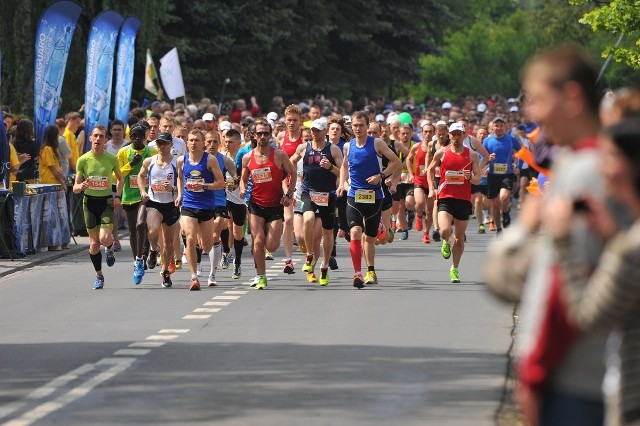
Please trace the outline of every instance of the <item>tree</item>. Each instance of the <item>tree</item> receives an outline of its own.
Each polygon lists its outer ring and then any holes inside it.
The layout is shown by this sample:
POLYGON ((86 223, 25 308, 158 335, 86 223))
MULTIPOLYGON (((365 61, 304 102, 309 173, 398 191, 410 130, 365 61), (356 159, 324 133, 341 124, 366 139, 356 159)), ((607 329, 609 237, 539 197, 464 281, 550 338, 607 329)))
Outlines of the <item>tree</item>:
MULTIPOLYGON (((640 0, 616 0, 608 3, 597 2, 599 5, 585 13, 580 22, 591 27, 594 32, 604 32, 617 35, 627 36, 627 43, 620 45, 608 44, 602 53, 602 57, 606 57, 612 55, 617 62, 623 62, 635 69, 640 70, 640 0)), ((568 0, 572 5, 584 5, 593 1, 591 0, 568 0)))

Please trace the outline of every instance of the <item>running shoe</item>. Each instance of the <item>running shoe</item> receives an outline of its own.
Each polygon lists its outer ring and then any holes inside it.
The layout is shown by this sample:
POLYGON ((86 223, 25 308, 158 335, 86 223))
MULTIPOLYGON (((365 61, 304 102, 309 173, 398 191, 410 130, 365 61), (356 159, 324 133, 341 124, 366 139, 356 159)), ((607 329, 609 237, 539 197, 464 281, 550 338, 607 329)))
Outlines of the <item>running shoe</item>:
POLYGON ((450 271, 450 281, 453 283, 460 283, 460 281, 459 272, 457 268, 451 268, 450 271))
POLYGON ((295 273, 294 266, 292 259, 288 259, 285 263, 285 265, 283 271, 284 273, 289 274, 293 274, 295 273))
POLYGON ((329 283, 329 275, 328 268, 321 268, 320 273, 321 271, 321 274, 319 280, 318 280, 320 285, 323 286, 327 286, 329 283))
POLYGON ((175 273, 176 269, 178 269, 176 264, 177 262, 172 260, 169 264, 168 267, 168 272, 171 274, 175 273))
POLYGON ((258 275, 256 275, 253 280, 251 284, 251 287, 256 287, 256 286, 258 283, 260 279, 260 276, 258 275))
POLYGON ((378 284, 377 276, 375 272, 376 271, 367 271, 364 278, 364 284, 367 285, 373 285, 378 284))
POLYGON ((299 247, 299 251, 302 253, 306 253, 307 249, 306 245, 305 244, 301 244, 297 247, 299 247))
POLYGON ((243 237, 243 247, 249 246, 248 245, 249 243, 248 242, 246 238, 247 237, 243 237))
POLYGON ((440 242, 441 240, 441 238, 440 233, 438 229, 434 229, 433 234, 432 232, 432 237, 434 242, 440 242))
POLYGON ((233 264, 234 262, 234 253, 232 252, 230 252, 228 258, 228 262, 229 264, 233 264))
POLYGON ((331 270, 335 270, 339 269, 336 258, 333 256, 332 255, 329 259, 329 265, 328 265, 331 270))
POLYGON ((143 267, 145 271, 148 269, 147 259, 148 258, 143 256, 143 267))
POLYGON ((345 236, 345 231, 341 229, 338 232, 338 237, 340 238, 344 238, 345 236))
POLYGON ((208 287, 215 287, 217 284, 217 282, 215 278, 215 272, 213 271, 209 274, 208 281, 208 287))
POLYGON ((508 228, 510 226, 511 222, 510 212, 507 211, 502 214, 502 223, 504 228, 508 228))
POLYGON ((478 234, 485 234, 486 230, 484 224, 480 224, 478 230, 478 234))
POLYGON ((202 268, 201 263, 198 263, 197 266, 196 274, 197 276, 201 276, 203 271, 202 272, 202 268))
POLYGON ((318 278, 316 276, 314 272, 311 272, 307 274, 307 281, 310 283, 314 283, 318 282, 318 278))
POLYGON ((107 248, 106 253, 106 262, 108 267, 112 267, 115 263, 116 260, 114 251, 112 250, 108 250, 107 248))
POLYGON ((395 230, 392 228, 388 230, 388 243, 389 243, 393 242, 395 235, 395 230))
POLYGON ((220 267, 223 269, 227 269, 229 266, 229 253, 223 253, 222 256, 220 264, 220 267))
POLYGON ((365 287, 364 282, 364 280, 362 275, 359 271, 358 273, 355 273, 353 279, 353 287, 360 289, 364 288, 365 287))
POLYGON ((167 270, 168 271, 163 271, 161 272, 162 282, 162 287, 167 288, 171 287, 172 286, 172 282, 170 277, 171 273, 167 270))
POLYGON ((409 235, 409 231, 408 230, 405 230, 401 231, 400 239, 403 240, 407 240, 409 235))
POLYGON ((232 279, 239 279, 241 276, 241 265, 235 264, 234 265, 234 271, 232 275, 232 279))
POLYGON ((199 281, 197 277, 193 277, 190 282, 189 291, 199 291, 200 289, 200 285, 199 281))
POLYGON ((182 269, 183 263, 181 259, 177 259, 173 262, 171 262, 175 265, 175 269, 182 269))
POLYGON ((493 232, 496 231, 496 227, 494 223, 493 222, 492 220, 490 223, 489 221, 489 231, 493 232))
POLYGON ((415 212, 413 211, 407 211, 407 221, 408 227, 407 225, 408 230, 412 230, 415 217, 415 212))
POLYGON ((134 284, 137 285, 141 283, 142 279, 145 274, 144 267, 142 259, 138 259, 140 260, 135 260, 134 264, 133 281, 134 284))
POLYGON ((183 254, 181 260, 181 264, 188 264, 188 260, 187 259, 186 254, 183 254))
POLYGON ((260 276, 256 285, 255 288, 259 290, 263 290, 267 288, 267 280, 266 276, 260 276))
POLYGON ((431 240, 430 242, 429 232, 427 231, 423 233, 422 243, 423 242, 425 244, 430 244, 431 240))
POLYGON ((422 232, 423 228, 423 220, 421 216, 416 216, 417 221, 416 222, 416 230, 420 232, 422 232))
POLYGON ((158 252, 155 250, 150 250, 149 253, 148 259, 147 261, 148 269, 152 269, 151 270, 155 268, 158 262, 158 252))
POLYGON ((444 259, 449 259, 451 255, 451 252, 450 247, 447 241, 446 240, 442 240, 441 251, 441 253, 444 259))
POLYGON ((119 240, 115 239, 113 242, 113 247, 112 247, 114 252, 121 252, 122 248, 121 249, 121 244, 119 240))
POLYGON ((302 268, 302 271, 305 272, 310 272, 312 271, 315 264, 313 257, 314 256, 311 256, 307 255, 305 263, 302 268))
POLYGON ((265 260, 274 260, 274 258, 271 252, 265 249, 265 260))
MULTIPOLYGON (((161 269, 163 266, 163 260, 161 255, 159 254, 157 257, 157 267, 158 265, 161 269)), ((158 249, 158 253, 160 253, 159 251, 158 249)))
POLYGON ((102 275, 97 275, 96 279, 93 285, 93 289, 96 290, 103 289, 104 285, 104 276, 102 275))

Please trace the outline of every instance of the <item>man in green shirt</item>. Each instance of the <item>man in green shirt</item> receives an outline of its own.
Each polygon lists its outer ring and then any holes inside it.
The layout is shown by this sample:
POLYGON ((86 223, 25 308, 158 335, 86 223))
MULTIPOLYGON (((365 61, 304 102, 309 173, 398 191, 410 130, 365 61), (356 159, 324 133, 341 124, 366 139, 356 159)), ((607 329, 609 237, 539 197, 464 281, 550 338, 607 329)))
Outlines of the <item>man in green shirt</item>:
POLYGON ((90 241, 89 254, 97 275, 93 288, 102 289, 104 285, 104 277, 102 273, 102 255, 100 249, 101 244, 105 246, 107 266, 111 267, 115 262, 115 255, 112 248, 113 240, 112 234, 114 207, 120 208, 123 188, 123 177, 116 157, 106 151, 106 128, 98 124, 90 133, 91 150, 78 158, 75 184, 73 188, 74 193, 84 192, 83 208, 85 223, 90 241), (113 173, 117 177, 116 195, 112 196, 111 190, 113 173))

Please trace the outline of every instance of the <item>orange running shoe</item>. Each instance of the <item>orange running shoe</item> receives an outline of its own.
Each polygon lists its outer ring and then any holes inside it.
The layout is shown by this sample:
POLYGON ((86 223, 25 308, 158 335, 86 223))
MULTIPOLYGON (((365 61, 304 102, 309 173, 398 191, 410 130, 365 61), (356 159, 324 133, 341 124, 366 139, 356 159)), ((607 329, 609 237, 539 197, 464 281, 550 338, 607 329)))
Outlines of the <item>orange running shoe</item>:
POLYGON ((189 287, 189 291, 199 291, 200 289, 200 284, 198 279, 196 278, 198 277, 193 277, 195 278, 191 278, 190 286, 189 287))
POLYGON ((423 220, 421 216, 416 215, 416 220, 415 227, 416 225, 416 230, 420 232, 423 231, 423 220))
POLYGON ((493 221, 489 223, 489 231, 496 231, 496 228, 493 222, 493 221))
POLYGON ((430 242, 429 232, 427 231, 425 232, 424 232, 422 240, 424 244, 430 244, 431 240, 430 242))
POLYGON ((169 264, 168 267, 168 272, 171 274, 175 273, 176 269, 175 261, 172 260, 169 264))

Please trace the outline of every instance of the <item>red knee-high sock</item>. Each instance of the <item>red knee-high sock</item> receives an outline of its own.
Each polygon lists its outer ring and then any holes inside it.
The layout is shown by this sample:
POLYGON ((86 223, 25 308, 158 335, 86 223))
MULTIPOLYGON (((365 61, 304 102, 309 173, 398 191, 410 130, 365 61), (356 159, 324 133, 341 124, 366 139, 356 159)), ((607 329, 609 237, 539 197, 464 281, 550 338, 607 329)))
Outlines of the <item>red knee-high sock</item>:
POLYGON ((352 239, 350 242, 350 252, 352 259, 353 266, 356 273, 361 272, 362 247, 361 240, 352 239))

